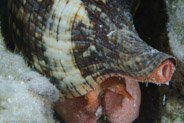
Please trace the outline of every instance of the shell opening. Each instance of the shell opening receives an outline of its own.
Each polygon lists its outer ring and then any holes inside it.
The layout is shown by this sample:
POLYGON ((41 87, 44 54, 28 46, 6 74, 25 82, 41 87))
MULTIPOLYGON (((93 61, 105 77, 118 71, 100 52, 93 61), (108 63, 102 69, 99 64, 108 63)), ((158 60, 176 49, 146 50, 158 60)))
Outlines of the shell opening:
POLYGON ((171 78, 172 75, 175 68, 175 66, 173 62, 171 60, 167 59, 168 60, 165 60, 157 67, 155 71, 150 78, 151 82, 152 81, 163 83, 168 83, 171 78))

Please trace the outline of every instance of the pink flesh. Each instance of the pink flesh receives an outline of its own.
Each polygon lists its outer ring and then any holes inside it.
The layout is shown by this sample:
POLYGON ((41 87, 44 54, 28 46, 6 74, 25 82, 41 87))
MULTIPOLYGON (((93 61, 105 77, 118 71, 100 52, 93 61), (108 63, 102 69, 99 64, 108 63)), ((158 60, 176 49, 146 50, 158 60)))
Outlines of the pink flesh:
POLYGON ((102 103, 103 105, 104 111, 109 121, 111 121, 111 123, 130 123, 137 118, 137 117, 139 113, 139 108, 141 100, 141 94, 139 86, 135 81, 131 80, 126 80, 126 86, 127 90, 132 96, 134 100, 133 101, 121 95, 114 93, 111 91, 106 91, 104 95, 104 98, 102 103))
POLYGON ((98 108, 100 105, 100 100, 98 99, 94 102, 92 106, 87 106, 87 101, 84 96, 73 99, 62 99, 55 104, 55 109, 56 111, 62 118, 66 123, 94 123, 98 120, 101 115, 100 113, 97 117, 96 115, 96 112, 98 108))
POLYGON ((174 65, 170 60, 166 60, 162 62, 157 68, 153 74, 150 78, 151 81, 155 82, 164 83, 168 83, 171 78, 173 72, 174 66, 174 65))
POLYGON ((101 86, 96 87, 95 90, 91 91, 85 95, 85 97, 88 101, 88 106, 91 106, 98 97, 98 96, 102 90, 107 89, 111 90, 111 91, 116 93, 119 94, 123 95, 128 98, 128 99, 133 100, 132 96, 127 92, 126 88, 125 79, 120 79, 116 77, 110 77, 101 84, 99 85, 101 86))
POLYGON ((140 89, 138 83, 132 80, 125 80, 126 88, 126 89, 130 94, 133 98, 133 100, 131 100, 124 96, 111 91, 107 89, 105 91, 100 97, 99 95, 97 99, 89 108, 88 103, 84 96, 73 99, 65 99, 61 100, 56 103, 55 108, 56 112, 68 123, 95 123, 102 114, 103 113, 101 113, 96 116, 96 112, 99 106, 102 106, 103 111, 106 115, 109 120, 113 123, 127 123, 131 122, 138 116, 139 112, 139 107, 141 98, 140 89))

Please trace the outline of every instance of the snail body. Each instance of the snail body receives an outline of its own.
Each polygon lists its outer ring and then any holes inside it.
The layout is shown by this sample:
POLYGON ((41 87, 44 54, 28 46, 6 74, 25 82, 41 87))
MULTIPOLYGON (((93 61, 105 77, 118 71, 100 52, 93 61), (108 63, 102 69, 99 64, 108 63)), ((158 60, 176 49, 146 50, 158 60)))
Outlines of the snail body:
POLYGON ((98 109, 103 110, 106 114, 107 118, 112 122, 132 122, 138 115, 141 97, 139 85, 135 81, 162 83, 168 83, 174 71, 175 65, 175 60, 173 57, 154 49, 148 45, 141 39, 139 37, 134 27, 131 13, 130 11, 135 9, 139 0, 9 0, 8 3, 9 28, 10 26, 12 40, 18 50, 22 51, 29 64, 34 66, 36 70, 43 74, 47 75, 60 91, 62 100, 58 101, 56 104, 56 110, 64 119, 68 123, 84 123, 88 122, 93 123, 103 114, 98 109), (102 91, 104 91, 103 96, 99 96, 102 91), (115 102, 118 104, 114 106, 115 102))
POLYGON ((12 28, 11 30, 12 38, 18 50, 22 51, 31 65, 34 65, 36 70, 50 77, 53 83, 55 83, 60 91, 65 97, 70 98, 78 97, 84 95, 93 90, 105 80, 110 77, 114 76, 119 77, 128 77, 135 80, 144 81, 157 81, 150 78, 158 66, 165 60, 174 58, 168 55, 150 47, 143 41, 139 37, 135 30, 130 12, 132 3, 136 0, 128 1, 130 0, 53 0, 9 0, 8 4, 9 12, 9 24, 12 28))

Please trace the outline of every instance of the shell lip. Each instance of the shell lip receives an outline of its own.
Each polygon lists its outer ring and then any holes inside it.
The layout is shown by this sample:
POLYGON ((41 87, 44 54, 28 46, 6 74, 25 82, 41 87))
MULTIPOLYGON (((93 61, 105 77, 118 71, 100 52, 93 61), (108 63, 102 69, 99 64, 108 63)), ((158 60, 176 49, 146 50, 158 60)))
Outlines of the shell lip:
MULTIPOLYGON (((135 77, 128 75, 123 74, 119 72, 115 72, 105 73, 102 75, 105 76, 106 79, 102 81, 100 81, 100 83, 104 83, 102 82, 109 78, 112 77, 117 77, 121 79, 124 78, 124 79, 128 79, 133 80, 139 82, 149 82, 157 84, 169 84, 169 80, 170 81, 172 77, 174 72, 175 72, 177 64, 176 59, 173 57, 169 57, 171 58, 166 58, 166 59, 161 61, 153 71, 146 77, 141 76, 137 77, 135 77), (166 64, 162 64, 166 61, 169 61, 168 65, 169 64, 171 65, 169 70, 171 71, 168 76, 167 79, 163 80, 153 79, 152 77, 155 72, 156 72, 159 67, 160 66, 162 65, 163 70, 165 69, 164 66, 166 64)), ((99 77, 100 79, 100 75, 97 79, 97 81, 99 77)))
POLYGON ((169 60, 173 63, 175 67, 177 66, 177 62, 175 57, 171 57, 164 60, 169 60))
POLYGON ((175 58, 173 57, 169 57, 171 58, 166 58, 166 59, 161 61, 153 71, 146 77, 134 77, 126 76, 130 79, 131 79, 141 82, 150 82, 156 84, 165 84, 169 85, 169 81, 170 81, 176 69, 177 63, 175 58), (161 76, 157 76, 160 77, 156 79, 154 75, 156 74, 154 73, 161 74, 163 75, 161 76), (161 78, 164 77, 166 78, 161 78))

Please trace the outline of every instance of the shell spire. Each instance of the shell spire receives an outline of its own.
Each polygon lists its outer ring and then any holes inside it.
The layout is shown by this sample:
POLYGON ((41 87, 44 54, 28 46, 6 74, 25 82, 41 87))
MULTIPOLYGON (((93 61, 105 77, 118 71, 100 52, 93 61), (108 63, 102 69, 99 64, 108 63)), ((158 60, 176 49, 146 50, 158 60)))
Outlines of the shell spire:
POLYGON ((19 50, 22 50, 29 60, 30 64, 33 64, 38 71, 48 75, 60 90, 62 94, 69 98, 81 96, 96 88, 101 83, 108 78, 113 76, 126 77, 141 81, 150 81, 150 77, 163 61, 170 59, 175 65, 175 60, 173 57, 154 49, 148 45, 141 39, 139 37, 134 27, 131 12, 131 2, 136 0, 64 0, 46 0, 42 1, 34 0, 27 0, 24 4, 24 0, 9 0, 9 19, 10 27, 13 27, 12 33, 14 42, 19 50))

